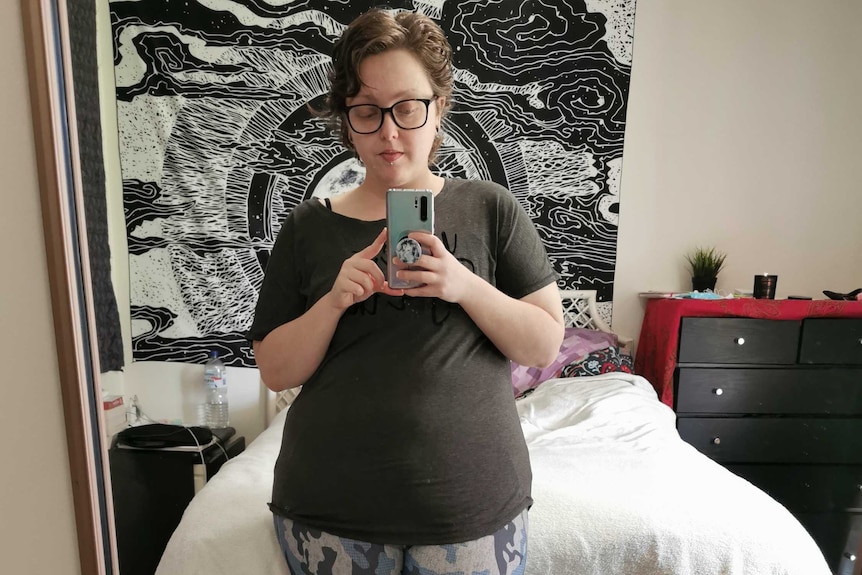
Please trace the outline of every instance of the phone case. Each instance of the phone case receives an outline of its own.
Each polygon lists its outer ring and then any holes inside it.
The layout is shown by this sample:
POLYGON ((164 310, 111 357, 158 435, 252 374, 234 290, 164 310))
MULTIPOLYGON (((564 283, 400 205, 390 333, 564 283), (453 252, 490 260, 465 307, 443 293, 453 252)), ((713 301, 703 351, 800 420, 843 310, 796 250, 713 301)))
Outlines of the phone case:
POLYGON ((391 288, 400 289, 416 287, 423 284, 395 278, 395 274, 398 269, 414 269, 409 265, 397 267, 392 260, 396 256, 406 264, 414 263, 423 252, 419 243, 407 237, 410 232, 421 231, 434 234, 433 193, 429 190, 390 189, 387 193, 387 227, 388 231, 387 244, 387 279, 391 288))

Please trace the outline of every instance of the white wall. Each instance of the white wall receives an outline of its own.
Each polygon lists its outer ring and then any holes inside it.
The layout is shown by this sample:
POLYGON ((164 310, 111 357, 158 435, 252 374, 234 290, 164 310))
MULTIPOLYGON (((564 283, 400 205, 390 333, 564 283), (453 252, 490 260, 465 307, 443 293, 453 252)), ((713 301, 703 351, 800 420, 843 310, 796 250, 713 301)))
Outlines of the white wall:
POLYGON ((845 292, 862 287, 862 87, 862 3, 852 0, 726 0, 709 2, 685 0, 640 0, 637 6, 632 77, 624 153, 613 325, 618 332, 638 337, 644 304, 636 292, 648 290, 690 290, 683 254, 694 245, 714 245, 728 254, 726 270, 719 275, 717 289, 752 288, 754 273, 778 273, 777 297, 800 294, 823 298, 822 289, 845 292))
POLYGON ((0 4, 0 76, 3 80, 0 102, 3 112, 3 128, 0 132, 0 162, 2 205, 0 212, 0 260, 4 269, 0 288, 0 364, 2 368, 0 411, 0 437, 4 438, 3 460, 0 464, 0 572, 11 574, 47 573, 69 575, 80 573, 66 440, 45 255, 21 16, 19 2, 4 1, 0 4))

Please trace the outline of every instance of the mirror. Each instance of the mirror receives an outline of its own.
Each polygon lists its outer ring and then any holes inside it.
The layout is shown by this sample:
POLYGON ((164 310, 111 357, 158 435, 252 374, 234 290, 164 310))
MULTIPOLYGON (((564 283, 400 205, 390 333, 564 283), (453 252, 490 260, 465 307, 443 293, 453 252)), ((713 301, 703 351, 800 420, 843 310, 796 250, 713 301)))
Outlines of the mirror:
MULTIPOLYGON (((81 436, 73 476, 88 478, 76 499, 79 515, 91 518, 80 528, 83 572, 110 572, 118 561, 112 553, 111 489, 96 402, 102 392, 137 398, 143 416, 157 421, 197 423, 204 359, 215 348, 230 366, 231 424, 250 441, 264 428, 261 388, 243 332, 248 325, 266 259, 281 220, 301 200, 338 193, 362 178, 362 168, 321 123, 312 121, 305 104, 321 97, 330 43, 344 24, 370 4, 326 2, 322 12, 271 3, 272 10, 227 2, 221 12, 206 2, 45 2, 28 12, 29 44, 42 68, 32 70, 41 80, 42 156, 59 164, 49 200, 64 214, 47 223, 64 243, 56 247, 55 280, 71 272, 75 283, 57 296, 56 307, 65 309, 73 346, 64 355, 71 375, 63 380, 70 440, 81 436)), ((490 26, 501 8, 474 2, 460 12, 455 5, 424 6, 447 27, 456 55, 458 105, 444 125, 445 138, 438 170, 445 175, 495 180, 506 185, 528 209, 567 288, 597 289, 604 318, 609 321, 615 259, 622 140, 630 70, 633 12, 611 18, 594 9, 535 5, 528 14, 522 2, 512 2, 511 38, 496 38, 490 26), (576 48, 569 37, 591 41, 608 36, 606 51, 587 62, 565 57, 576 48), (556 21, 566 24, 567 42, 530 34, 556 21), (525 151, 514 135, 532 133, 525 151), (513 38, 528 38, 513 52, 508 42, 513 38), (541 91, 534 78, 546 78, 541 91)), ((413 2, 394 2, 393 7, 414 8, 413 2)))

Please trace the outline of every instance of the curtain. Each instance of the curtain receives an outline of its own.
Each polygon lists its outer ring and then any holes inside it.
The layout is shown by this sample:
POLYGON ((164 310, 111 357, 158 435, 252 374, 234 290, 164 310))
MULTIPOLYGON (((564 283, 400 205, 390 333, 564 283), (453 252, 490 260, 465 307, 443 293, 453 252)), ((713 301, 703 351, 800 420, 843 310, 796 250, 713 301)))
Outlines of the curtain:
POLYGON ((124 364, 124 355, 119 316, 111 273, 107 218, 107 193, 121 193, 121 190, 106 191, 102 146, 98 76, 97 72, 95 2, 69 2, 68 10, 76 115, 80 155, 88 248, 95 313, 99 363, 102 372, 121 370, 124 364))

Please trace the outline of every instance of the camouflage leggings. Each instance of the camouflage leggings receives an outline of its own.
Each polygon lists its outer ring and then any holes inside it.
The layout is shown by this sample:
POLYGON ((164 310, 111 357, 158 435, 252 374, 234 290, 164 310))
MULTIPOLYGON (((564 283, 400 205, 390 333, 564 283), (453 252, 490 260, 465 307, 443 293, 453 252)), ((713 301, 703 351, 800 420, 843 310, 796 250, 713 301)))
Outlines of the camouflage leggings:
POLYGON ((277 537, 292 575, 523 575, 526 566, 528 511, 524 511, 494 534, 470 542, 441 545, 416 545, 410 546, 367 543, 334 535, 304 526, 278 515, 273 515, 277 537))

